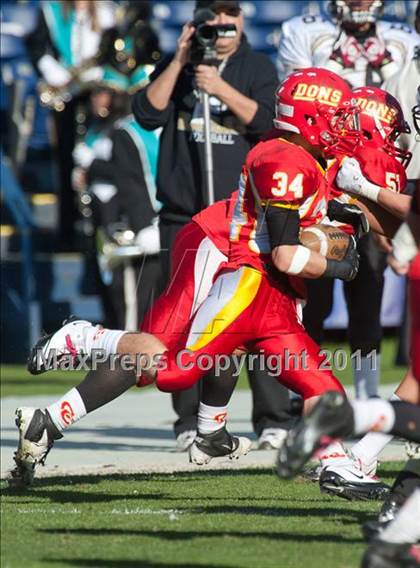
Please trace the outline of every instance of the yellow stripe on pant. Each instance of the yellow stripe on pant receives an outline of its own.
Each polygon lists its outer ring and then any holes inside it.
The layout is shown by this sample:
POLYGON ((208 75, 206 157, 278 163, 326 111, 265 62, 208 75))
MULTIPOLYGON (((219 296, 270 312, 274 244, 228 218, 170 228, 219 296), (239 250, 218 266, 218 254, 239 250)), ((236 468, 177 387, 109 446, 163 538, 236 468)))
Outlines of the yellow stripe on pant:
POLYGON ((246 265, 235 271, 225 273, 217 278, 207 298, 201 306, 194 318, 186 347, 192 351, 198 351, 206 346, 215 338, 227 329, 255 299, 261 283, 262 274, 257 270, 246 265))

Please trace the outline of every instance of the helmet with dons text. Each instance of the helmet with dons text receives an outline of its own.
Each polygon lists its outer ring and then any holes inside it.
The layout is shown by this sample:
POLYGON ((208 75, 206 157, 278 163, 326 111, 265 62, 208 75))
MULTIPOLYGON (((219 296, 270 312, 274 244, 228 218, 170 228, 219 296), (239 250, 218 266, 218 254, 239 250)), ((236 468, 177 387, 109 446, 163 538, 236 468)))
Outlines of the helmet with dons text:
POLYGON ((276 117, 273 122, 277 129, 299 133, 312 145, 321 147, 325 151, 326 155, 340 153, 351 154, 359 142, 360 134, 358 127, 358 107, 353 98, 352 91, 346 82, 333 72, 325 69, 315 68, 308 68, 294 72, 281 83, 276 92, 276 117))
POLYGON ((334 19, 339 23, 363 24, 376 22, 383 15, 384 4, 384 0, 331 0, 328 5, 329 11, 334 19))
POLYGON ((404 117, 403 111, 397 99, 385 90, 374 87, 360 87, 353 90, 353 95, 357 102, 360 108, 360 114, 359 118, 363 144, 378 148, 383 148, 386 152, 399 160, 405 168, 411 160, 411 152, 398 148, 395 143, 398 137, 402 133, 410 133, 410 128, 404 117))

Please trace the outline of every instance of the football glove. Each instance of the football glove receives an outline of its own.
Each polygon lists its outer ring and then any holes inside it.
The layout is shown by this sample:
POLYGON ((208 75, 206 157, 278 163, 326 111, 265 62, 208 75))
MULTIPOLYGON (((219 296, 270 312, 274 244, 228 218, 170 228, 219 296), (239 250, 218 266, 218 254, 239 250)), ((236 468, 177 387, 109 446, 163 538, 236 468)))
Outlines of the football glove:
POLYGON ((334 220, 351 225, 354 229, 356 239, 359 239, 364 235, 369 232, 369 222, 363 211, 355 205, 342 203, 334 199, 334 200, 329 201, 327 214, 330 220, 334 220))
POLYGON ((381 187, 370 182, 362 173, 359 162, 354 158, 346 158, 342 163, 336 177, 336 185, 341 189, 349 193, 364 197, 372 201, 377 202, 378 200, 378 195, 381 187))
POLYGON ((356 277, 359 267, 360 258, 357 251, 355 238, 352 236, 349 243, 349 246, 344 257, 341 261, 327 259, 327 267, 322 277, 327 278, 338 278, 345 281, 351 281, 356 277))

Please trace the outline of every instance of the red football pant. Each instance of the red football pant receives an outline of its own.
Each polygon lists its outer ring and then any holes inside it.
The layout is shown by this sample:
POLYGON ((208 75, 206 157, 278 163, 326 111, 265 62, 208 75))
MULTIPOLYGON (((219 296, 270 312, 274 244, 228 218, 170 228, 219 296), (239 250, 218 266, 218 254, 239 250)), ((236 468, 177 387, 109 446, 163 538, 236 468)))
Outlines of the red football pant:
POLYGON ((213 279, 221 263, 226 261, 226 256, 223 255, 195 222, 190 222, 177 235, 171 254, 171 278, 170 282, 165 290, 148 311, 141 326, 141 331, 147 332, 156 336, 170 349, 184 336, 192 316, 207 296, 213 283, 213 279))
POLYGON ((184 336, 179 339, 176 346, 168 351, 157 374, 157 385, 159 389, 166 391, 182 390, 190 387, 209 371, 216 356, 229 355, 240 345, 245 345, 249 351, 263 353, 266 358, 273 356, 279 358, 279 367, 278 380, 288 388, 298 393, 305 399, 320 395, 329 390, 343 391, 342 386, 325 365, 324 360, 319 354, 319 347, 307 334, 297 316, 295 299, 270 277, 248 266, 243 266, 239 269, 225 272, 220 275, 212 287, 206 300, 201 304, 184 336))

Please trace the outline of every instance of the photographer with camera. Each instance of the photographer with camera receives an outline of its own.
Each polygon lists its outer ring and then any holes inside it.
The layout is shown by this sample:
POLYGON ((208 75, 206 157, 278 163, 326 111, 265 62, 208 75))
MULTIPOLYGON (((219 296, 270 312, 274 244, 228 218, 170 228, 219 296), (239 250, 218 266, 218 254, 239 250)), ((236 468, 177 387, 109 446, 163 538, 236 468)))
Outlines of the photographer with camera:
MULTIPOLYGON (((133 107, 134 115, 142 127, 150 130, 162 127, 157 183, 158 191, 157 196, 163 206, 159 216, 159 223, 162 252, 162 267, 166 284, 170 270, 170 250, 178 231, 209 203, 207 181, 211 176, 214 186, 215 201, 226 198, 236 189, 241 169, 247 152, 271 126, 274 113, 274 94, 278 82, 275 67, 266 55, 253 51, 243 32, 243 19, 239 2, 231 0, 198 0, 195 7, 194 21, 185 25, 179 38, 175 54, 160 65, 151 77, 151 83, 134 98, 133 107), (213 176, 208 175, 208 156, 206 152, 205 109, 203 93, 208 95, 210 111, 210 145, 213 162, 213 176)), ((280 421, 284 419, 289 396, 266 374, 261 378, 251 378, 254 394, 254 426, 259 436, 265 428, 281 428, 280 421)), ((196 424, 199 394, 196 388, 174 395, 174 408, 180 417, 175 426, 179 450, 184 449, 192 442, 196 424)))

